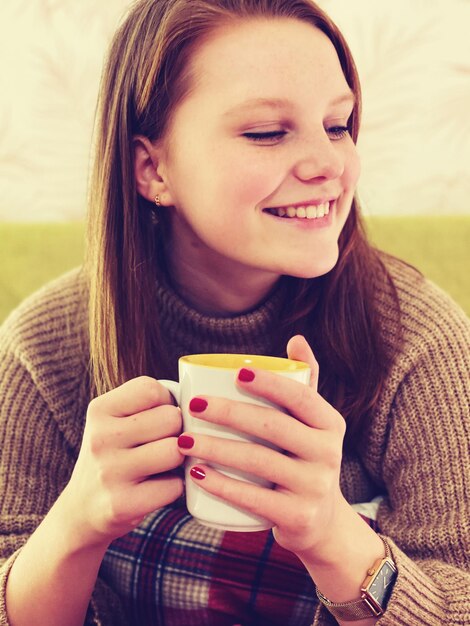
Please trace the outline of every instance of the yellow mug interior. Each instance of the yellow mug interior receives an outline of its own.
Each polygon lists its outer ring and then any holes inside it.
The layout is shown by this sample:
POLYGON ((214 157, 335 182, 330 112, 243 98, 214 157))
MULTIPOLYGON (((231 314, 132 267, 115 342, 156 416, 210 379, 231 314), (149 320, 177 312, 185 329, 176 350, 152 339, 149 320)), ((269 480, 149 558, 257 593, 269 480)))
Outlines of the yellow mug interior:
POLYGON ((284 358, 256 355, 217 353, 201 354, 183 356, 180 360, 183 363, 191 364, 209 368, 228 369, 237 369, 245 367, 252 367, 272 371, 298 371, 308 369, 309 365, 303 362, 284 358))

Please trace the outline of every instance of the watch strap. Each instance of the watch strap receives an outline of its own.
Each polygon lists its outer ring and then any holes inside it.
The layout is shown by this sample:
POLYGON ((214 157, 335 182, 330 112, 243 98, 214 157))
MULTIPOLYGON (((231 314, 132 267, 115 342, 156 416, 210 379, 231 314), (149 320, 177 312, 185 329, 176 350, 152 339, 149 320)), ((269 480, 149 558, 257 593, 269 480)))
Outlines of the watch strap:
POLYGON ((373 617, 377 617, 381 615, 383 611, 378 611, 369 603, 368 599, 363 597, 358 600, 341 603, 334 603, 329 600, 316 587, 316 593, 319 600, 335 618, 344 620, 345 621, 354 621, 373 617))
MULTIPOLYGON (((347 621, 355 621, 368 618, 381 616, 385 608, 379 607, 376 603, 372 603, 361 588, 362 593, 361 598, 353 601, 337 603, 330 601, 316 586, 316 593, 319 600, 335 618, 347 621)), ((377 572, 383 564, 388 561, 394 565, 389 547, 385 540, 381 537, 385 548, 385 557, 377 560, 372 568, 368 572, 368 577, 372 571, 377 572)))

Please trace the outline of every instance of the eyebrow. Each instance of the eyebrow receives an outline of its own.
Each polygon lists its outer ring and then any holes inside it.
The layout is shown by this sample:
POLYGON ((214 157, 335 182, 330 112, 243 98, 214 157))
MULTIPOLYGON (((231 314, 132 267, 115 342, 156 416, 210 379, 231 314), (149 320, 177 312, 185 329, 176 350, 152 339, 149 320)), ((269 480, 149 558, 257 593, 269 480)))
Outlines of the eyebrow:
POLYGON ((344 102, 350 102, 353 104, 357 103, 356 102, 356 98, 355 94, 351 91, 348 92, 332 100, 330 103, 332 105, 342 104, 344 102))
MULTIPOLYGON (((254 108, 259 108, 263 107, 277 110, 281 109, 288 110, 293 108, 293 104, 290 100, 283 98, 253 98, 227 111, 224 115, 224 117, 231 117, 238 114, 241 114, 254 108)), ((354 104, 356 102, 356 98, 353 92, 350 91, 337 97, 330 101, 330 105, 336 105, 341 104, 344 102, 350 102, 354 104)))

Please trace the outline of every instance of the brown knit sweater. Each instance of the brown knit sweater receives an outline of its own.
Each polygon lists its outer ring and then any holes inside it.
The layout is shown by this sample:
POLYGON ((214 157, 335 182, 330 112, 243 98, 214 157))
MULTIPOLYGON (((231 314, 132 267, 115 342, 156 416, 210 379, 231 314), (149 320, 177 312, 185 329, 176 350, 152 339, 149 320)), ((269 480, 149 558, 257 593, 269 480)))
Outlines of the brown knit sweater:
MULTIPOLYGON (((382 626, 462 626, 470 624, 470 323, 462 311, 439 290, 401 262, 387 260, 401 300, 404 343, 374 412, 371 434, 361 455, 344 458, 341 489, 351 503, 366 501, 384 490, 388 495, 380 507, 378 520, 382 533, 388 538, 399 573, 385 616, 379 621, 382 626)), ((76 270, 39 291, 13 313, 0 329, 0 625, 8 625, 4 595, 8 573, 18 550, 46 514, 69 479, 79 451, 89 394, 89 379, 87 374, 86 303, 81 276, 76 270)), ((276 295, 257 311, 240 317, 221 320, 206 318, 187 308, 176 295, 161 288, 158 305, 175 360, 182 352, 223 351, 268 352, 276 305, 276 295)), ((99 623, 108 626, 127 624, 119 600, 99 579, 92 601, 99 623)), ((395 343, 398 332, 387 293, 378 293, 387 342, 395 343)), ((317 623, 334 624, 334 619, 322 611, 317 623)))

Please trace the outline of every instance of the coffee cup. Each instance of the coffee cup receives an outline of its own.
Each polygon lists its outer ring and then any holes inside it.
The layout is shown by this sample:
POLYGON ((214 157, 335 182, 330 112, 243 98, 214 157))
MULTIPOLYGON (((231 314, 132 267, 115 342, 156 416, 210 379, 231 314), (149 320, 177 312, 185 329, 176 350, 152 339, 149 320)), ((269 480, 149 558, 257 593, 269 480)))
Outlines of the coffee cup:
MULTIPOLYGON (((237 386, 236 379, 241 368, 253 368, 267 370, 308 385, 310 378, 310 367, 305 363, 284 358, 255 355, 229 354, 198 354, 185 356, 179 358, 179 382, 166 380, 158 381, 170 391, 181 409, 184 429, 186 431, 246 442, 255 442, 279 450, 273 444, 248 434, 194 417, 189 411, 189 403, 192 398, 200 395, 222 397, 255 405, 284 409, 264 399, 249 394, 237 386)), ((189 470, 195 465, 203 463, 209 464, 202 459, 187 457, 185 464, 185 485, 186 503, 189 513, 197 519, 201 524, 225 530, 246 532, 264 530, 274 526, 270 521, 234 505, 207 492, 189 477, 189 470)), ((273 484, 257 476, 233 468, 211 463, 210 466, 230 477, 273 489, 273 484)))

